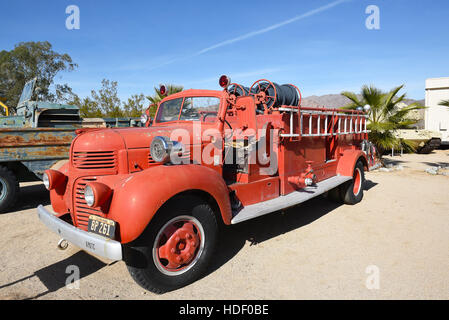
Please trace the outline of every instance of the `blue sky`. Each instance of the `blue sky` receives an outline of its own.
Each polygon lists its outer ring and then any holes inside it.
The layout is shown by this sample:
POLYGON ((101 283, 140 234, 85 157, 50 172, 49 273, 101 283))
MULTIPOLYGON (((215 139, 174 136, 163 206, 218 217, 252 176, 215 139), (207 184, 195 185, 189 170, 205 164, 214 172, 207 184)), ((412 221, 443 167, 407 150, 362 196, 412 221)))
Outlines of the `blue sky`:
POLYGON ((50 41, 57 52, 68 53, 79 66, 75 71, 59 75, 55 81, 59 83, 68 83, 80 97, 89 95, 91 89, 99 89, 103 78, 118 81, 120 99, 124 100, 134 93, 151 94, 158 83, 174 83, 189 88, 218 89, 218 76, 228 74, 233 81, 249 86, 258 78, 267 78, 275 82, 296 84, 305 96, 338 93, 344 90, 358 91, 363 84, 373 84, 385 90, 404 83, 409 98, 423 99, 425 78, 449 76, 449 1, 368 0, 263 1, 125 1, 43 0, 37 1, 21 0, 9 1, 1 0, 3 11, 3 26, 0 30, 0 50, 11 50, 16 43, 24 41, 50 41), (68 30, 65 26, 67 5, 77 5, 80 10, 80 30, 68 30), (369 30, 364 26, 368 15, 364 11, 369 4, 380 8, 380 30, 369 30))

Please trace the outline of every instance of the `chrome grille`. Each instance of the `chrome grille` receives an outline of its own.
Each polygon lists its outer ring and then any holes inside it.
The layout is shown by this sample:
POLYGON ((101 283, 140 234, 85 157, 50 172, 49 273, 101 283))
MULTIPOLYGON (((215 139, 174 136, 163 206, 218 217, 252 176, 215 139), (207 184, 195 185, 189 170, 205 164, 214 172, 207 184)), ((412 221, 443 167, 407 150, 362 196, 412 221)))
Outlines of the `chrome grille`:
POLYGON ((79 169, 115 169, 117 165, 117 154, 113 151, 99 151, 91 152, 73 151, 72 162, 73 166, 79 169))
POLYGON ((89 216, 94 215, 105 217, 105 216, 100 210, 92 208, 93 207, 88 206, 84 198, 84 188, 88 182, 96 181, 96 178, 82 178, 77 180, 74 190, 74 217, 72 217, 75 225, 79 228, 87 231, 89 216))
POLYGON ((153 159, 151 155, 151 152, 148 152, 148 163, 151 167, 151 165, 155 165, 156 163, 153 159))

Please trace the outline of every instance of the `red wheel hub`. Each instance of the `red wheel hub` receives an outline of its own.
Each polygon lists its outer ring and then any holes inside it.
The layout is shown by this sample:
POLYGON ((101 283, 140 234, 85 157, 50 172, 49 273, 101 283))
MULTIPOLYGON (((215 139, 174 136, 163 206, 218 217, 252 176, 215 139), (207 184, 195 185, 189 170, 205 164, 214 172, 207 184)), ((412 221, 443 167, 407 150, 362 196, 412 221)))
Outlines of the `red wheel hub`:
POLYGON ((263 91, 262 91, 256 94, 256 104, 260 104, 265 102, 267 94, 263 91))
POLYGON ((179 267, 188 265, 194 258, 196 256, 197 250, 200 244, 200 237, 195 231, 194 223, 187 222, 182 225, 183 226, 178 228, 174 225, 168 226, 163 232, 167 240, 163 245, 158 248, 158 253, 159 259, 164 259, 168 261, 168 264, 164 265, 164 268, 172 270, 179 270, 179 267))
POLYGON ((355 171, 355 175, 353 179, 354 180, 353 191, 354 195, 358 195, 360 191, 361 187, 361 179, 362 181, 360 170, 357 168, 355 171))

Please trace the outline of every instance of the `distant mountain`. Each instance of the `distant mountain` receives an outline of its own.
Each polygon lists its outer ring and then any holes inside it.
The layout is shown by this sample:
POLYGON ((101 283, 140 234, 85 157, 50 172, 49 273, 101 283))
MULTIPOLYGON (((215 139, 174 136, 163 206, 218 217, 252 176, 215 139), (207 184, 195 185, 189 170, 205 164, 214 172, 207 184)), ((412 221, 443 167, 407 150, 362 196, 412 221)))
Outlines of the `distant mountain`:
MULTIPOLYGON (((316 96, 311 96, 303 98, 301 105, 305 107, 335 108, 339 108, 344 106, 350 103, 349 99, 339 94, 326 94, 328 95, 316 96)), ((424 106, 425 100, 421 100, 405 99, 404 102, 408 105, 412 103, 417 102, 424 106)))

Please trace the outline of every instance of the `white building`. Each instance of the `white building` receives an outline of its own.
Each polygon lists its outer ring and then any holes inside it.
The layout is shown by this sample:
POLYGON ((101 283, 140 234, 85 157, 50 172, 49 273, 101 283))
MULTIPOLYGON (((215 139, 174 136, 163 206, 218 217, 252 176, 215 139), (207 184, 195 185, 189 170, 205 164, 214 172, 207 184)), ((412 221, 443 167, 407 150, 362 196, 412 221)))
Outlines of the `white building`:
POLYGON ((425 109, 424 124, 426 130, 435 131, 441 133, 441 144, 449 144, 449 107, 438 105, 443 100, 449 100, 449 77, 445 77, 443 78, 434 78, 426 79, 426 86, 425 105, 428 109, 425 109))

